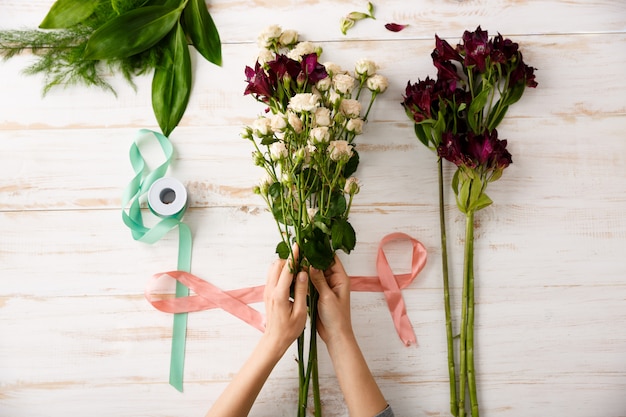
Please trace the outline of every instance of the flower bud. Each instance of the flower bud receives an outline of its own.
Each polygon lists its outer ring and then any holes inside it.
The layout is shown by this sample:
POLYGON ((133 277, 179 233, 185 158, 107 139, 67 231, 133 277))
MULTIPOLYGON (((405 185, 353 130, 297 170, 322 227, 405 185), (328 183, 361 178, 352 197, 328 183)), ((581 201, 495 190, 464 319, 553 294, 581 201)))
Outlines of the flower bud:
POLYGON ((379 74, 375 74, 367 79, 366 83, 369 90, 377 93, 381 93, 385 91, 388 87, 389 83, 387 78, 379 74))
POLYGON ((354 177, 349 177, 346 181, 344 188, 344 193, 351 195, 351 196, 359 193, 360 189, 360 187, 358 183, 358 179, 354 177))
POLYGON ((293 30, 287 30, 283 31, 279 38, 279 43, 283 46, 288 46, 286 47, 296 44, 298 41, 298 32, 297 32, 293 30))
POLYGON ((360 76, 369 77, 373 76, 377 72, 378 66, 374 62, 370 60, 363 59, 356 62, 355 67, 355 73, 360 76))

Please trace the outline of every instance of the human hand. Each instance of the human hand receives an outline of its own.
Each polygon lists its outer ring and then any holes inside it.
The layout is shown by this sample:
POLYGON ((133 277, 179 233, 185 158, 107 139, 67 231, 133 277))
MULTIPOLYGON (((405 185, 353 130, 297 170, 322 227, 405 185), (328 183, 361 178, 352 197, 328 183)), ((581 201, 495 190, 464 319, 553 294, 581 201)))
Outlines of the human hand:
POLYGON ((293 251, 293 255, 296 262, 292 259, 275 261, 271 266, 268 275, 264 293, 264 297, 266 312, 266 328, 263 336, 282 356, 287 349, 302 332, 305 326, 307 315, 306 300, 308 279, 306 271, 301 271, 296 274, 293 301, 290 300, 290 286, 294 279, 293 266, 297 264, 300 249, 295 245, 293 251))
POLYGON ((329 269, 323 272, 310 267, 309 274, 312 282, 319 294, 318 305, 318 316, 317 329, 320 336, 328 346, 334 339, 343 336, 352 335, 352 331, 350 307, 350 279, 346 273, 342 264, 336 255, 335 260, 329 269))

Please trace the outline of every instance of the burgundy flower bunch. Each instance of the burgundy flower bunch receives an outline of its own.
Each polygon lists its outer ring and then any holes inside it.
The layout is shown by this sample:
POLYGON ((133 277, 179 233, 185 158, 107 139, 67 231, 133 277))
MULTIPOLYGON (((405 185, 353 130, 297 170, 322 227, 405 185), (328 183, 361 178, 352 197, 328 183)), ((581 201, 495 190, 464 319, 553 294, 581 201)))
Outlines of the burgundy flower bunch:
POLYGON ((526 65, 517 43, 498 35, 492 38, 478 26, 474 32, 464 31, 461 43, 453 47, 446 41, 435 35, 435 48, 431 55, 437 74, 437 79, 426 78, 415 83, 408 82, 402 104, 408 117, 414 122, 414 129, 419 141, 438 154, 440 216, 444 301, 448 347, 448 367, 450 374, 450 408, 453 416, 465 416, 465 394, 469 391, 471 414, 475 417, 479 415, 474 364, 474 310, 473 225, 475 212, 491 204, 492 200, 485 193, 488 184, 500 178, 504 169, 513 162, 507 147, 507 140, 498 138, 497 127, 503 119, 509 107, 520 99, 526 88, 537 87, 533 67, 526 65), (451 162, 458 167, 451 182, 459 210, 466 215, 466 232, 459 354, 459 370, 457 379, 451 319, 444 209, 442 158, 451 162))

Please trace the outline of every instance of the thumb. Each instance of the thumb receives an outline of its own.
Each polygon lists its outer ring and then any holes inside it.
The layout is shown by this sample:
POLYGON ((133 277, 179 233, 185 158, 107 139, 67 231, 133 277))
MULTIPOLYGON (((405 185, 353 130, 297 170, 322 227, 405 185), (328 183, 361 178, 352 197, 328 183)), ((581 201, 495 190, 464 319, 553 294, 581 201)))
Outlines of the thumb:
POLYGON ((306 271, 299 271, 296 276, 294 290, 294 310, 302 310, 306 311, 306 297, 308 289, 308 277, 306 271))
POLYGON ((329 285, 323 272, 322 271, 312 267, 309 267, 309 275, 314 286, 320 294, 321 294, 330 289, 329 285))

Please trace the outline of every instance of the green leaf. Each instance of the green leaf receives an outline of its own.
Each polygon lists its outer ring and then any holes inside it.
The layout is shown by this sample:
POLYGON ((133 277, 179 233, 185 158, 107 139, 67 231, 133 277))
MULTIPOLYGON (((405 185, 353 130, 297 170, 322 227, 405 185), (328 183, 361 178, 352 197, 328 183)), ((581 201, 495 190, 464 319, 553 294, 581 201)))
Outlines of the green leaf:
POLYGON ((320 231, 316 229, 315 234, 312 239, 308 239, 301 243, 301 247, 304 258, 305 258, 309 261, 310 265, 317 269, 324 270, 329 268, 334 258, 334 253, 330 245, 330 241, 326 235, 320 231))
POLYGON ((179 19, 182 9, 163 6, 147 6, 132 10, 109 21, 96 30, 90 38, 86 46, 84 58, 88 60, 102 60, 126 58, 144 51, 154 46, 170 32, 179 19))
POLYGON ((276 138, 276 137, 272 135, 268 135, 268 136, 263 137, 260 144, 268 146, 280 140, 276 138))
POLYGON ((334 193, 331 197, 329 210, 327 214, 330 217, 335 217, 342 216, 345 212, 347 208, 346 200, 343 191, 339 193, 334 193))
POLYGON ((343 219, 338 219, 332 226, 331 236, 333 247, 336 249, 341 249, 348 253, 353 250, 356 244, 356 234, 353 228, 349 222, 343 219))
POLYGON ((470 127, 474 133, 478 133, 478 121, 480 120, 484 107, 485 107, 491 91, 491 87, 485 87, 477 96, 473 98, 469 107, 468 110, 467 120, 470 127))
POLYGON ((480 197, 474 202, 470 208, 471 209, 475 211, 481 210, 482 209, 492 204, 493 202, 485 193, 481 193, 480 197))
POLYGON ((286 259, 289 257, 290 251, 289 247, 285 241, 281 241, 277 246, 275 251, 278 255, 280 259, 286 259))
POLYGON ((176 26, 165 39, 165 44, 159 64, 155 69, 152 85, 152 101, 153 109, 159 125, 164 135, 168 137, 181 120, 187 107, 191 91, 192 80, 191 61, 185 35, 181 25, 177 24, 176 26))
POLYGON ((429 138, 427 133, 426 132, 427 128, 430 129, 430 128, 431 127, 421 123, 415 123, 414 125, 414 129, 416 136, 421 143, 428 148, 432 148, 429 145, 429 138))
POLYGON ((282 186, 280 182, 275 182, 270 185, 270 186, 268 190, 270 196, 275 199, 279 198, 282 193, 282 186))
POLYGON ((345 165, 343 169, 343 174, 346 179, 356 172, 357 169, 359 164, 360 158, 358 153, 355 148, 354 150, 353 148, 353 154, 346 164, 345 165))
POLYGON ((184 29, 191 40, 194 47, 204 58, 218 66, 222 65, 221 43, 218 31, 212 18, 208 10, 204 0, 189 0, 182 13, 184 29))
POLYGON ((79 0, 57 0, 52 6, 40 25, 39 28, 46 29, 55 29, 68 28, 80 23, 92 15, 99 3, 99 1, 79 0))

